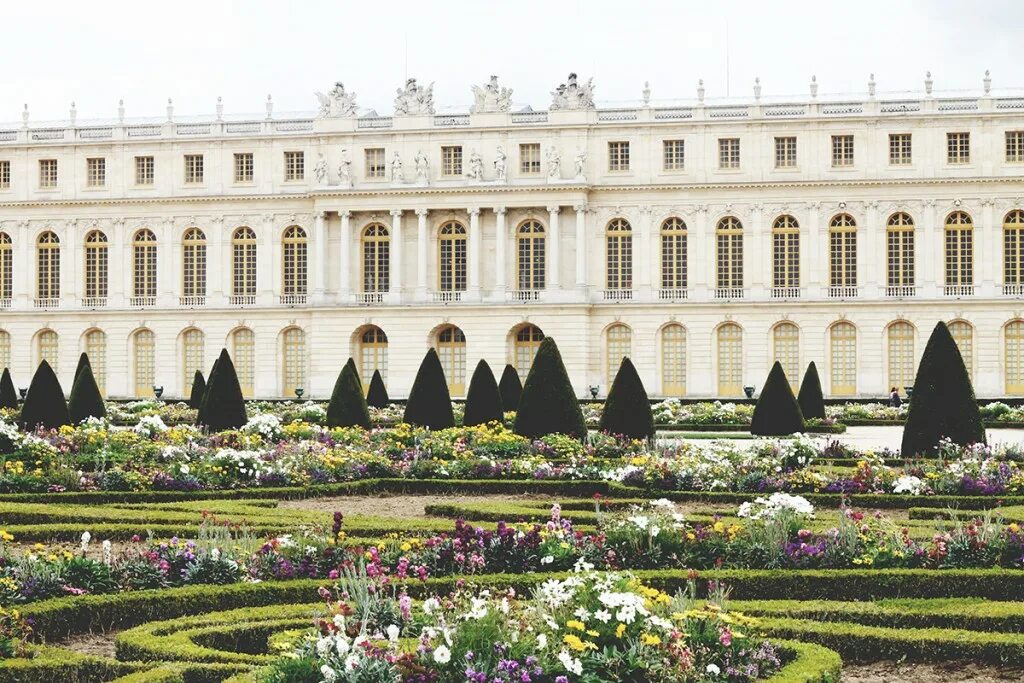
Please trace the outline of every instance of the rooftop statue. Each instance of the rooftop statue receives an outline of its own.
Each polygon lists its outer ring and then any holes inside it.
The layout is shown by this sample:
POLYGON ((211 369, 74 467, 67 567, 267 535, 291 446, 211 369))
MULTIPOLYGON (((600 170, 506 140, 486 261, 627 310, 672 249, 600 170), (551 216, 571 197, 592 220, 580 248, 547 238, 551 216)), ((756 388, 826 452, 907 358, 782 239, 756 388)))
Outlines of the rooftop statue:
POLYGON ((346 91, 342 82, 336 82, 334 87, 326 94, 318 91, 315 93, 319 102, 318 118, 342 118, 355 116, 357 112, 356 93, 346 91))
POLYGON ((560 84, 552 93, 553 99, 549 110, 568 110, 595 109, 595 104, 593 97, 593 79, 588 79, 586 83, 579 85, 576 73, 570 73, 566 83, 560 84))
POLYGON ((498 112, 506 112, 510 111, 512 89, 498 87, 498 76, 492 75, 488 83, 481 87, 477 85, 472 86, 475 102, 471 109, 471 113, 498 112))
POLYGON ((404 88, 397 88, 394 103, 395 115, 434 115, 433 88, 433 83, 426 87, 419 86, 415 78, 408 78, 404 88))

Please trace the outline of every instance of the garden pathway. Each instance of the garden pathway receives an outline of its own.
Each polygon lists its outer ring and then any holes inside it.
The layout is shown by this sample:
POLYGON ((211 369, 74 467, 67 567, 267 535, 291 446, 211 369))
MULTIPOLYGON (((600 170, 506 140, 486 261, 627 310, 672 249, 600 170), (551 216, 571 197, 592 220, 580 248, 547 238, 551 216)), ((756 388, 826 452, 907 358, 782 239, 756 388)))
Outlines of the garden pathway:
MULTIPOLYGON (((858 427, 849 427, 845 433, 834 435, 823 435, 818 437, 821 441, 836 440, 862 450, 887 448, 893 450, 899 450, 901 445, 903 430, 902 426, 860 426, 858 427)), ((990 444, 1006 444, 1011 443, 1024 444, 1024 429, 987 429, 987 437, 990 444)))

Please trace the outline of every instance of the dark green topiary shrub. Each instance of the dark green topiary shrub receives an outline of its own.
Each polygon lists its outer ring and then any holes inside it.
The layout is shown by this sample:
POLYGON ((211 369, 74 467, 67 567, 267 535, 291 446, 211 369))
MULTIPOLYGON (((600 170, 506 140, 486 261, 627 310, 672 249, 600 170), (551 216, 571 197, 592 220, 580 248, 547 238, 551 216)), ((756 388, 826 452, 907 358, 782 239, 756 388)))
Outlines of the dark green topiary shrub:
POLYGON ((628 357, 624 357, 614 379, 606 400, 599 425, 600 430, 611 434, 624 436, 633 439, 646 439, 654 437, 654 421, 648 396, 634 365, 628 357))
POLYGON ((524 386, 518 407, 515 425, 515 433, 532 438, 538 438, 548 434, 559 433, 582 439, 588 434, 584 418, 556 344, 552 337, 546 337, 540 344, 524 386))
POLYGON ((816 419, 824 419, 826 416, 822 390, 818 373, 814 362, 812 361, 807 368, 800 387, 798 398, 799 407, 805 420, 816 419))
POLYGON ((247 418, 245 405, 237 375, 231 359, 226 349, 222 349, 221 353, 211 374, 200 410, 202 414, 202 421, 200 425, 210 431, 219 431, 239 428, 246 424, 247 418))
POLYGON ((751 423, 751 433, 760 436, 780 436, 803 432, 804 422, 800 407, 780 364, 777 360, 773 365, 755 407, 751 423))
POLYGON ((205 424, 205 414, 207 403, 206 399, 209 387, 213 380, 216 374, 219 360, 219 357, 214 363, 203 387, 203 392, 197 407, 197 425, 202 426, 205 424))
POLYGON ((927 343, 917 371, 902 440, 902 453, 906 458, 932 452, 944 436, 958 444, 965 445, 985 442, 985 431, 971 382, 959 350, 945 323, 940 321, 936 325, 927 343))
POLYGON ((354 375, 360 387, 360 391, 364 393, 363 388, 362 381, 357 367, 352 357, 349 357, 346 363, 345 367, 349 367, 354 375))
POLYGON ((501 395, 503 408, 506 410, 516 410, 518 407, 523 388, 518 372, 511 364, 506 364, 499 382, 499 391, 501 395))
POLYGON ((481 359, 475 369, 467 392, 463 423, 466 426, 485 424, 492 421, 503 422, 503 411, 502 400, 499 389, 489 365, 485 360, 481 359))
POLYGON ((81 352, 76 368, 73 380, 73 385, 77 381, 79 376, 83 370, 87 367, 91 367, 90 361, 86 352, 81 352))
POLYGON ((0 375, 0 408, 17 409, 18 405, 18 397, 10 372, 8 368, 4 368, 2 375, 0 375))
POLYGON ((24 430, 32 430, 38 427, 54 429, 71 424, 64 393, 58 379, 47 361, 43 359, 32 379, 21 412, 20 424, 24 430))
POLYGON ((409 395, 403 419, 405 423, 435 429, 442 429, 454 426, 454 418, 451 405, 451 400, 443 369, 435 348, 429 348, 419 368, 409 395))
POLYGON ((91 368, 84 352, 81 357, 87 360, 81 364, 74 381, 68 403, 68 412, 72 424, 77 424, 89 417, 102 418, 106 416, 105 404, 91 368))
POLYGON ((188 403, 191 408, 196 409, 200 407, 206 388, 206 381, 201 371, 196 369, 194 376, 188 403))
POLYGON ((369 389, 367 395, 367 402, 368 406, 378 408, 384 408, 388 406, 390 402, 386 387, 382 378, 380 371, 375 369, 371 379, 369 389))
POLYGON ((327 425, 331 427, 350 427, 357 426, 369 430, 370 424, 370 418, 366 401, 354 364, 350 358, 339 374, 335 384, 327 411, 327 425))

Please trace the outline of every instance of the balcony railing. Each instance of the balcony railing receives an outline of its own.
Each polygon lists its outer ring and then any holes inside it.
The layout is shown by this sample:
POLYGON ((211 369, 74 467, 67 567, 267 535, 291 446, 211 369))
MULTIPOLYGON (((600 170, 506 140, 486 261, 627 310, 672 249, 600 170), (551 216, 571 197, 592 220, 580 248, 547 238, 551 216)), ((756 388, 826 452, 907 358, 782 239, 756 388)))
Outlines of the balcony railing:
POLYGON ((205 306, 206 300, 205 302, 206 297, 203 295, 194 295, 190 296, 183 296, 179 297, 179 306, 188 307, 192 308, 205 306))
POLYGON ((514 290, 512 293, 512 299, 517 302, 525 302, 538 301, 540 297, 540 290, 522 289, 524 290, 514 290))
POLYGON ((664 301, 677 301, 686 300, 688 297, 688 290, 685 288, 664 288, 659 290, 658 291, 658 299, 664 301))
POLYGON ((602 292, 602 299, 605 301, 631 301, 633 298, 633 289, 604 289, 602 292))
POLYGON ((1008 283, 1003 285, 1003 294, 1006 296, 1024 296, 1024 284, 1010 284, 1008 283))
POLYGON ((974 285, 961 284, 963 285, 944 285, 944 292, 945 296, 956 297, 965 297, 974 295, 974 285))
POLYGON ((12 299, 9 297, 0 298, 0 309, 9 309, 11 306, 12 299))
POLYGON ((88 308, 93 309, 106 307, 107 303, 107 297, 85 297, 81 299, 81 306, 84 308, 88 308))
POLYGON ((245 295, 233 295, 229 296, 229 304, 241 306, 254 305, 256 302, 256 295, 247 294, 245 295))
POLYGON ((916 294, 917 287, 913 285, 891 285, 886 287, 886 296, 894 298, 905 298, 914 297, 916 294))
POLYGON ((436 291, 432 293, 432 301, 435 303, 456 303, 462 301, 464 291, 436 291))
POLYGON ((307 302, 307 294, 303 293, 301 294, 284 294, 279 296, 279 302, 281 305, 294 306, 305 305, 307 302))
POLYGON ((788 300, 801 298, 800 297, 801 292, 799 287, 771 287, 771 298, 788 300))
POLYGON ((714 298, 720 300, 727 300, 740 299, 744 298, 744 288, 724 288, 720 287, 715 289, 714 298))
POLYGON ((133 307, 153 307, 156 303, 156 297, 152 296, 139 296, 129 298, 129 305, 133 307))
POLYGON ((360 305, 378 305, 383 303, 384 293, 382 292, 364 292, 357 294, 357 303, 360 305))
POLYGON ((827 294, 829 298, 840 299, 848 299, 857 298, 859 295, 859 288, 856 286, 828 286, 827 294))
POLYGON ((60 298, 34 298, 34 307, 40 309, 51 309, 59 307, 60 302, 60 298))

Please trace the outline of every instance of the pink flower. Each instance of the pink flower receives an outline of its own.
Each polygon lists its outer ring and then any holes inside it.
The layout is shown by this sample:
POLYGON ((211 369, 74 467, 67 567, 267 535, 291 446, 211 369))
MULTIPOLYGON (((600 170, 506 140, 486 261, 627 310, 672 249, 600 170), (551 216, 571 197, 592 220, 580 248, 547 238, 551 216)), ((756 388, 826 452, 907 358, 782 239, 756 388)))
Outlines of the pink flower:
POLYGON ((719 640, 722 645, 726 647, 730 647, 732 640, 732 632, 727 628, 721 632, 719 640))

